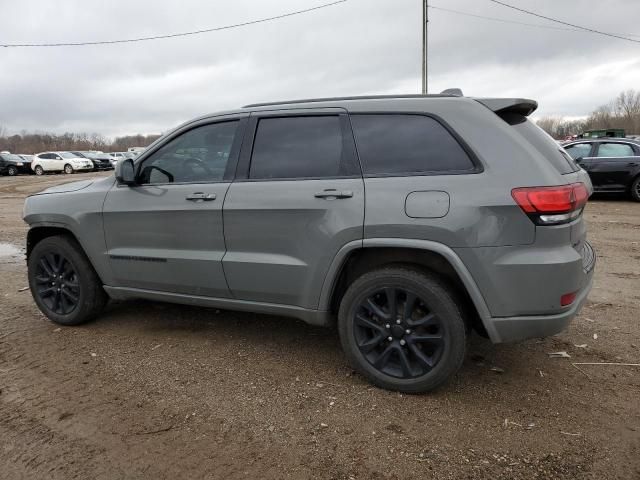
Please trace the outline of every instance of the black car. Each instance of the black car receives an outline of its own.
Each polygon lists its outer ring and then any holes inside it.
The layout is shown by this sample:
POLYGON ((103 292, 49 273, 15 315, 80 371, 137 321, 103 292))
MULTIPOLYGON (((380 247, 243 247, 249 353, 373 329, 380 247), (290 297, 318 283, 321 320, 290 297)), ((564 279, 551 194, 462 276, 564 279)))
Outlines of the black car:
POLYGON ((30 163, 26 162, 23 158, 15 154, 0 154, 0 174, 14 176, 20 173, 31 173, 30 163))
POLYGON ((565 144, 563 149, 590 175, 595 192, 629 193, 634 200, 640 201, 640 142, 631 139, 600 138, 594 139, 575 141, 565 144))
POLYGON ((106 154, 100 153, 94 153, 75 151, 70 152, 77 156, 82 158, 86 158, 92 161, 94 165, 94 170, 109 170, 114 168, 109 158, 106 154))

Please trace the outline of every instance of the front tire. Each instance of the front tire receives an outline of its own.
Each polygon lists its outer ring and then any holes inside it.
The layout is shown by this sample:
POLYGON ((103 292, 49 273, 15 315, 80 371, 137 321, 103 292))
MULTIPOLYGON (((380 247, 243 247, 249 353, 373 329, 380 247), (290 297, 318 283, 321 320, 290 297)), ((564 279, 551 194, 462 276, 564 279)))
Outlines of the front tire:
POLYGON ((53 236, 44 239, 35 245, 28 258, 28 275, 30 290, 37 305, 44 315, 54 322, 66 326, 77 325, 87 322, 99 314, 105 306, 108 298, 102 287, 102 283, 77 241, 69 236, 53 236))
POLYGON ((69 164, 65 164, 63 169, 65 174, 73 174, 74 172, 74 171, 73 167, 69 164))
POLYGON ((462 313, 450 289, 435 276, 411 269, 400 267, 390 267, 365 273, 350 285, 341 302, 338 317, 339 334, 343 349, 352 367, 375 385, 387 389, 410 393, 420 393, 433 390, 445 383, 459 370, 464 359, 466 346, 466 332, 462 313))
POLYGON ((42 166, 38 165, 37 165, 34 170, 34 171, 37 176, 41 176, 44 174, 44 170, 42 166))
POLYGON ((635 178, 631 185, 631 189, 630 191, 632 199, 638 202, 640 202, 640 174, 639 176, 635 178))
POLYGON ((8 176, 16 176, 18 173, 18 169, 14 166, 9 166, 7 172, 8 176))

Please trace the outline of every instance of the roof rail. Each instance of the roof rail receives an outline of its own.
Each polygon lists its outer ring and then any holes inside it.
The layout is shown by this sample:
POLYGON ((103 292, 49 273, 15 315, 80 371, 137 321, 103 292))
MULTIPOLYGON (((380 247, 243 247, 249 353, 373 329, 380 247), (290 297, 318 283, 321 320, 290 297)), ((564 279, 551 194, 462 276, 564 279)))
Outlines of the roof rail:
POLYGON ((429 94, 425 95, 419 94, 391 95, 380 95, 358 96, 335 97, 303 99, 273 102, 248 104, 241 108, 251 108, 267 106, 287 105, 292 104, 308 103, 329 102, 339 101, 360 100, 383 99, 421 98, 438 98, 455 96, 459 95, 448 94, 444 92, 440 94, 429 94))

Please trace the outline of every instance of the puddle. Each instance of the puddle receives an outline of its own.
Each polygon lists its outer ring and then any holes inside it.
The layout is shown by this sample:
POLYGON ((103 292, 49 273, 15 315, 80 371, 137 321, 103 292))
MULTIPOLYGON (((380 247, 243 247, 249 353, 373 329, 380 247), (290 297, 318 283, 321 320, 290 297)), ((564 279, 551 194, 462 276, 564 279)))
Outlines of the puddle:
POLYGON ((24 261, 24 253, 23 249, 15 245, 7 243, 0 243, 0 263, 16 263, 24 261))

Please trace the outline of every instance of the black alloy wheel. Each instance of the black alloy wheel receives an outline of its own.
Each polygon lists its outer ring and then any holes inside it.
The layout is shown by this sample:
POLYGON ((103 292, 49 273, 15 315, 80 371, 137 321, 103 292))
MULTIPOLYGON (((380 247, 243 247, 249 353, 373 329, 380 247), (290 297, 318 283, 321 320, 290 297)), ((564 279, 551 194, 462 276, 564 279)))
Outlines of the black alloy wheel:
POLYGON ((381 372, 393 377, 406 379, 419 377, 429 372, 438 362, 441 357, 444 346, 443 327, 438 317, 430 311, 425 302, 417 293, 403 288, 386 287, 365 298, 356 311, 354 320, 355 324, 354 334, 359 350, 371 365, 381 372))
POLYGON ((39 297, 42 303, 52 312, 59 315, 69 315, 77 308, 80 297, 80 285, 76 271, 71 261, 59 253, 50 252, 41 256, 38 261, 35 275, 36 293, 39 297))

